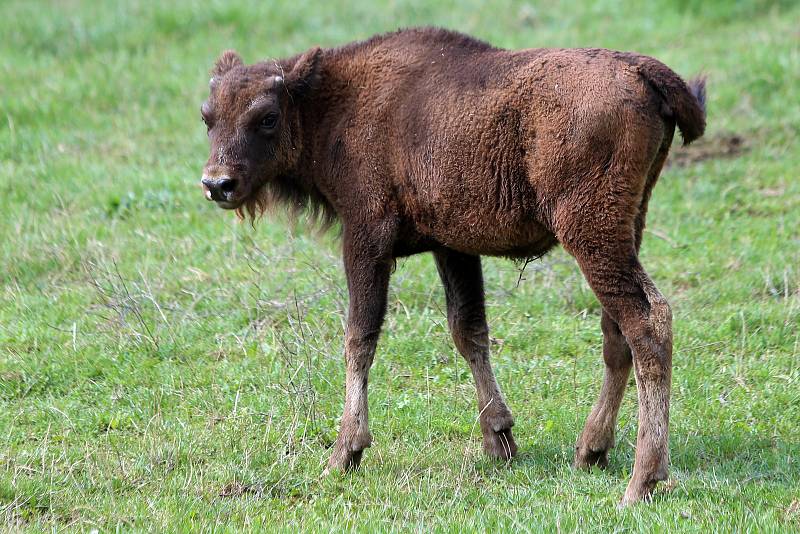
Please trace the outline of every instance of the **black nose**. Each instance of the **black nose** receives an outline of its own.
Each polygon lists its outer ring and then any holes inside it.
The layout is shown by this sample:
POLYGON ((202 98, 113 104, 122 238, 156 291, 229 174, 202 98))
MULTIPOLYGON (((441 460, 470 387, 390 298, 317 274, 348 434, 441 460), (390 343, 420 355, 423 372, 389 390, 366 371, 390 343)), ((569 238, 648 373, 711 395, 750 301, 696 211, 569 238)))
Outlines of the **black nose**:
POLYGON ((236 188, 236 180, 226 176, 216 178, 204 178, 200 181, 207 189, 210 194, 209 200, 220 201, 230 201, 236 188))

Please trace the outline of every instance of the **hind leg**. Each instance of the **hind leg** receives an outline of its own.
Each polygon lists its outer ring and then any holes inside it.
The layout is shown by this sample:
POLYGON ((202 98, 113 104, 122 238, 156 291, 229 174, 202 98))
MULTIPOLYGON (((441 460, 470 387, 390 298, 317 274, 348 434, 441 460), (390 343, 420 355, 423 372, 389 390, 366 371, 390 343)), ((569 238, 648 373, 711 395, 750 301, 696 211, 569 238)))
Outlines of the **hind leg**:
MULTIPOLYGON (((601 320, 601 327, 603 334, 603 357, 605 365, 604 379, 599 397, 576 444, 574 464, 576 468, 588 468, 594 465, 604 468, 608 465, 608 451, 615 445, 615 431, 617 416, 633 363, 631 349, 617 322, 603 308, 601 320)), ((634 221, 634 246, 637 254, 640 249, 650 195, 666 160, 672 139, 672 131, 668 130, 649 170, 640 205, 634 221)))
POLYGON ((517 448, 511 429, 514 423, 511 413, 504 400, 492 370, 490 359, 488 328, 485 315, 483 283, 479 257, 442 249, 434 253, 438 270, 445 289, 449 327, 457 349, 469 365, 475 381, 478 399, 479 419, 483 437, 484 451, 488 456, 501 459, 509 459, 516 454, 517 448))
MULTIPOLYGON (((671 309, 634 256, 624 257, 593 256, 578 252, 576 256, 590 284, 610 316, 619 326, 632 350, 639 402, 639 425, 637 439, 634 472, 622 502, 628 504, 649 498, 656 483, 667 479, 669 462, 668 435, 672 350, 671 309)), ((589 434, 587 438, 608 436, 608 429, 605 434, 589 434)), ((606 428, 600 423, 600 432, 606 428)), ((620 395, 617 391, 617 402, 620 395)))
MULTIPOLYGON (((639 405, 639 422, 634 470, 622 503, 628 504, 649 498, 657 482, 667 479, 669 461, 668 434, 672 348, 671 309, 644 270, 637 257, 633 217, 621 216, 629 211, 598 205, 594 210, 562 212, 558 236, 564 246, 577 260, 590 286, 598 298, 608 316, 616 324, 631 350, 637 385, 639 405), (580 219, 569 217, 578 212, 580 219)), ((623 369, 612 370, 609 380, 603 384, 607 389, 606 402, 600 404, 587 424, 589 428, 579 445, 586 444, 590 453, 580 455, 583 461, 592 460, 592 448, 607 450, 613 431, 611 413, 615 415, 624 385, 624 349, 619 346, 620 339, 611 328, 608 342, 619 344, 608 352, 612 362, 622 359, 623 369)))
MULTIPOLYGON (((671 309, 634 256, 613 258, 608 256, 598 256, 579 252, 575 254, 590 284, 610 317, 618 324, 632 350, 639 402, 639 424, 633 475, 621 503, 628 504, 649 498, 657 482, 667 479, 669 462, 668 435, 672 350, 671 309)), ((597 423, 590 418, 590 428, 584 439, 589 448, 596 445, 599 450, 608 446, 613 433, 609 415, 618 404, 625 384, 618 381, 624 372, 617 372, 608 384, 610 393, 609 402, 599 408, 597 423)))
POLYGON ((603 356, 605 364, 605 375, 599 398, 587 420, 584 428, 577 441, 574 462, 576 468, 588 468, 594 465, 604 468, 608 465, 608 452, 614 445, 617 416, 633 363, 631 351, 618 325, 604 309, 601 320, 603 336, 603 356))
MULTIPOLYGON (((617 322, 603 308, 601 318, 601 328, 603 335, 603 358, 605 366, 604 377, 599 397, 593 408, 577 441, 575 449, 574 466, 578 468, 589 468, 595 465, 604 469, 608 464, 608 451, 615 446, 615 431, 618 412, 625 392, 633 361, 631 349, 617 322)), ((635 241, 635 249, 638 253, 641 242, 646 206, 646 199, 636 219, 634 231, 635 241)))

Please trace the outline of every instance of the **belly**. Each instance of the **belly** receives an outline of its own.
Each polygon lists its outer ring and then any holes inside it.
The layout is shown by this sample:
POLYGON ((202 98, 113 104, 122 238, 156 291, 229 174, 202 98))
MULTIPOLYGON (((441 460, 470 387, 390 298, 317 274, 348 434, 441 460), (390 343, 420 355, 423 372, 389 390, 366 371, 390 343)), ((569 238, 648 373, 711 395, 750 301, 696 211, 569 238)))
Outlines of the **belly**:
POLYGON ((528 258, 542 256, 557 244, 557 239, 546 227, 530 215, 517 213, 495 213, 490 210, 465 210, 428 212, 426 217, 401 217, 397 238, 394 248, 394 257, 401 257, 429 251, 443 247, 467 254, 478 255, 500 256, 514 258, 528 258))
POLYGON ((465 253, 477 255, 503 256, 517 258, 525 258, 543 255, 557 243, 555 236, 546 228, 534 220, 521 221, 514 217, 490 217, 479 213, 471 216, 465 213, 463 217, 454 218, 437 227, 433 237, 445 247, 465 253))

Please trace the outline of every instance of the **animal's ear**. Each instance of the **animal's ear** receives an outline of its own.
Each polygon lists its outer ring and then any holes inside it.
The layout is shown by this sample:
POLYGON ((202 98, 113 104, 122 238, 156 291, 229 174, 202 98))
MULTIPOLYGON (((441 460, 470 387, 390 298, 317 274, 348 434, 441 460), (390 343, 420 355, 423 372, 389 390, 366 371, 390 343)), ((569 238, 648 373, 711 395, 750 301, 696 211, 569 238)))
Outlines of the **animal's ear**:
POLYGON ((300 97, 306 94, 315 86, 319 76, 319 69, 322 50, 320 47, 314 47, 303 54, 296 60, 290 72, 286 73, 285 78, 285 85, 290 94, 300 97))
POLYGON ((233 68, 237 66, 243 65, 243 60, 235 50, 226 50, 221 55, 217 61, 212 71, 212 77, 216 78, 223 75, 233 68))

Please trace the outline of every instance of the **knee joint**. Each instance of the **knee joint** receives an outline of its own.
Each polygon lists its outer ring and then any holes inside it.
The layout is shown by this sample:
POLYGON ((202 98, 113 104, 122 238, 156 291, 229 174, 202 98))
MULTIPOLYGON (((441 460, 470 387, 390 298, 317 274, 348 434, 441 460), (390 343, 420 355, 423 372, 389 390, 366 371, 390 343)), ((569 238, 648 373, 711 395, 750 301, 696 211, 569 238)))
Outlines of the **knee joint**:
POLYGON ((485 325, 472 325, 467 322, 461 321, 451 321, 450 326, 452 337, 458 349, 463 353, 470 353, 476 350, 484 351, 489 348, 488 330, 485 325))
POLYGON ((356 329, 348 328, 345 334, 345 347, 349 350, 358 350, 365 347, 368 348, 376 344, 380 333, 380 329, 369 331, 356 331, 356 329))

